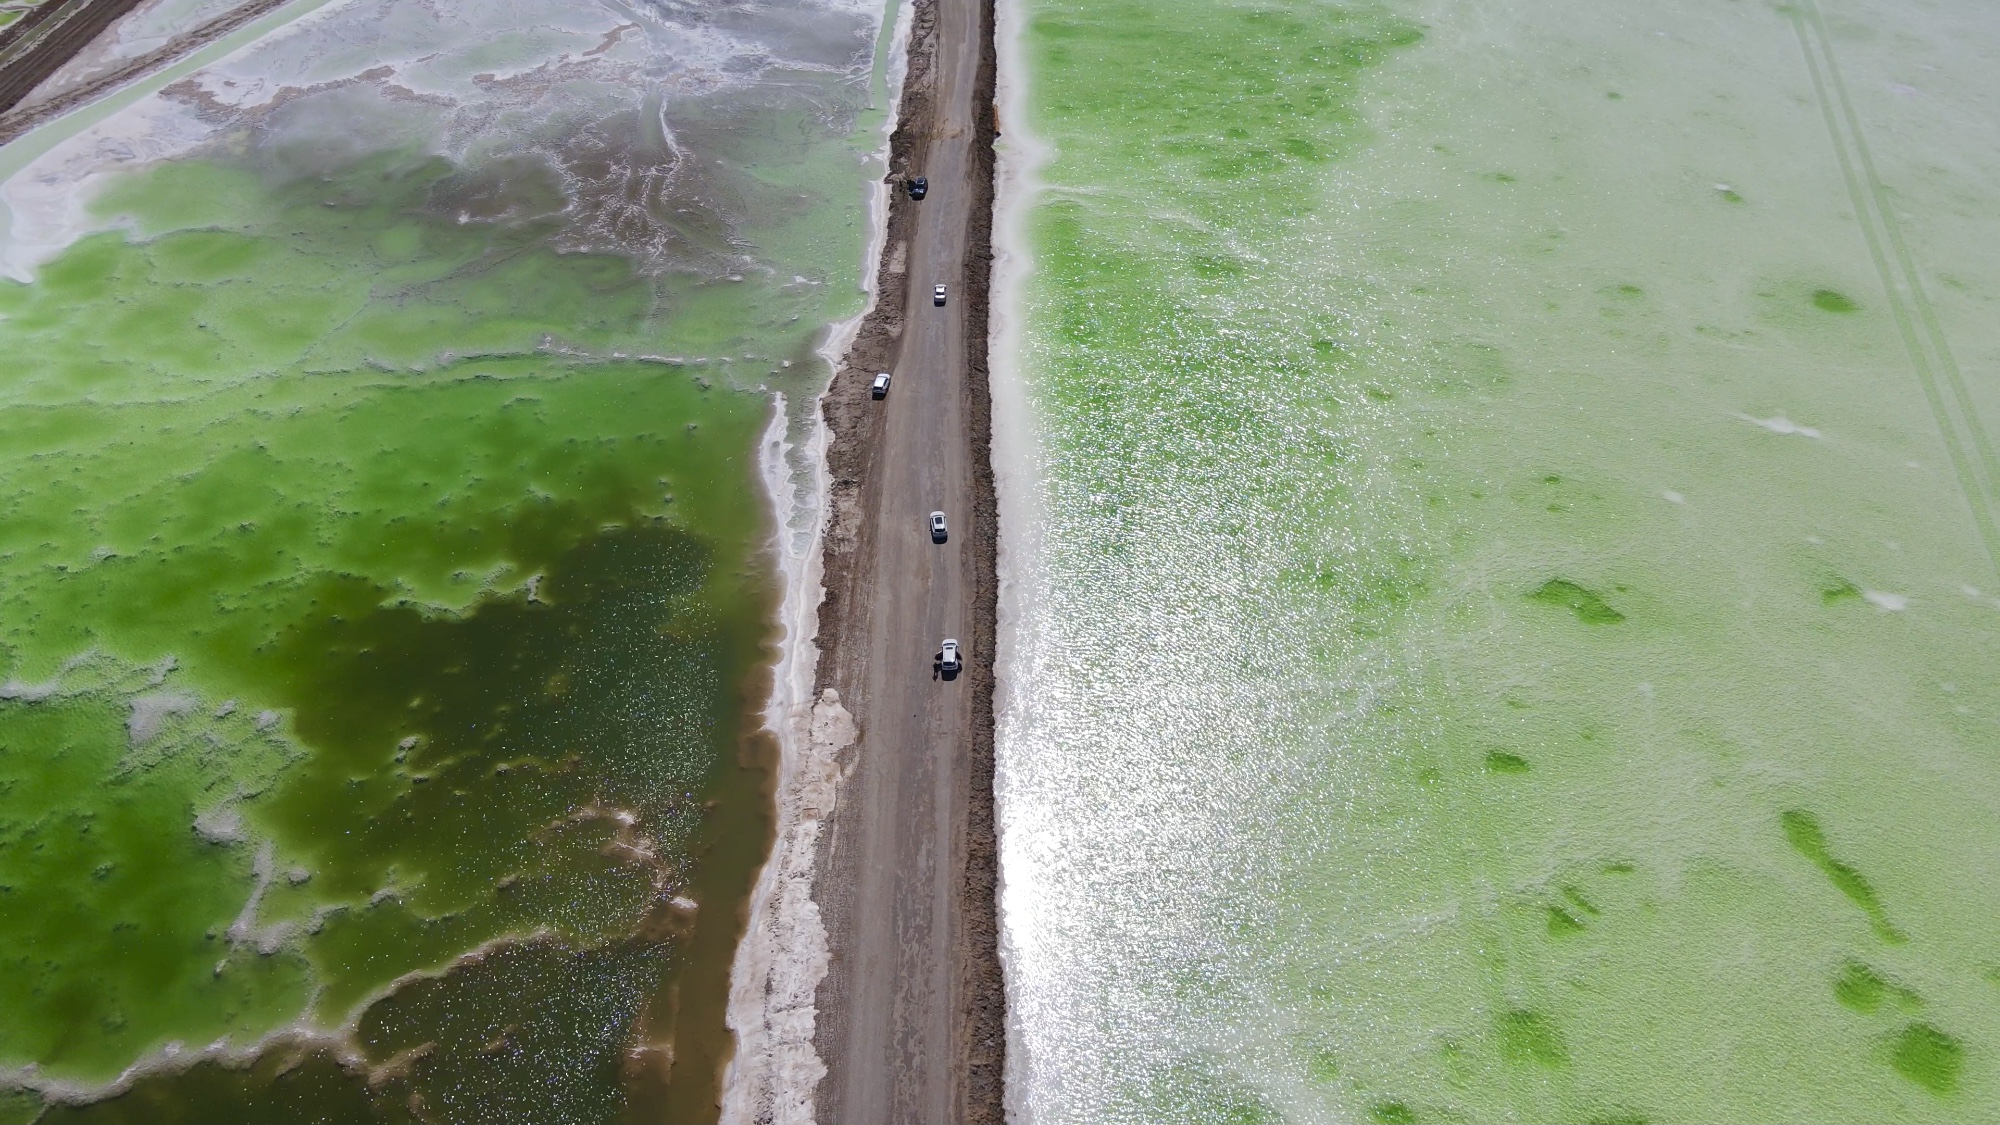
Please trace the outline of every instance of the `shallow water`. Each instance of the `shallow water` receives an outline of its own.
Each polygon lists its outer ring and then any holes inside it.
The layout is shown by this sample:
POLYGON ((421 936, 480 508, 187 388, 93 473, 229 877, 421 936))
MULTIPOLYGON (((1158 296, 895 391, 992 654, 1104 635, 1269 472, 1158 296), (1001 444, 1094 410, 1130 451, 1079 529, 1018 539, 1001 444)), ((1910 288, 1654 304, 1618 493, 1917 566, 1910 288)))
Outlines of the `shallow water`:
POLYGON ((1027 6, 1028 123, 1052 151, 1028 223, 1022 416, 1010 419, 1033 495, 1014 500, 999 751, 1013 1104, 1027 1120, 1881 1120, 1990 1117, 2000 1105, 2000 948, 1994 941, 1998 734, 1993 362, 1999 360, 1996 27, 1980 5, 1465 5, 1035 0, 1027 6))
POLYGON ((50 1112, 49 1119, 575 1120, 710 1114, 727 1042, 721 1011, 741 906, 768 835, 768 747, 758 736, 776 593, 758 452, 776 390, 805 401, 826 375, 813 349, 826 324, 857 309, 866 181, 880 123, 876 7, 803 2, 618 11, 587 4, 334 4, 59 143, 7 180, 10 281, 0 281, 0 496, 0 895, 0 1067, 7 1117, 33 1117, 44 1097, 88 1102, 134 1063, 158 1072, 118 1099, 50 1112))

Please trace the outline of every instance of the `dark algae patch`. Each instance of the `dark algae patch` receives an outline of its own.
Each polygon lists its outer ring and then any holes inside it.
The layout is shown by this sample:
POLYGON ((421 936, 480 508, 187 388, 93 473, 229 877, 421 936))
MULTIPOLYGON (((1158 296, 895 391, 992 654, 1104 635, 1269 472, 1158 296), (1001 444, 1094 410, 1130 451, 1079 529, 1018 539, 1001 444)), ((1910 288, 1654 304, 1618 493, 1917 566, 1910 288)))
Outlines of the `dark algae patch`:
POLYGON ((423 1120, 411 1107, 412 1086, 404 1075, 386 1074, 373 1084, 355 1075, 328 1050, 299 1047, 269 1051, 241 1069, 205 1062, 172 1075, 144 1081, 122 1096, 84 1105, 55 1104, 37 1119, 40 1125, 149 1125, 162 1121, 193 1120, 195 1111, 209 1122, 280 1122, 307 1125, 343 1125, 354 1122, 379 1122, 385 1125, 415 1125, 423 1120))
POLYGON ((1922 1000, 1915 992, 1890 982, 1869 966, 1859 961, 1850 960, 1843 965, 1834 982, 1833 991, 1839 1003, 1856 1012, 1871 1013, 1890 1005, 1908 1011, 1914 1011, 1922 1006, 1922 1000))
POLYGON ((1858 311, 1859 305, 1854 299, 1836 290, 1825 288, 1815 289, 1811 296, 1811 303, 1821 311, 1843 314, 1858 311))
POLYGON ((1502 1057, 1512 1063, 1554 1068, 1567 1066, 1569 1062, 1568 1049, 1554 1022, 1541 1012, 1529 1009, 1514 1009, 1502 1013, 1497 1024, 1502 1057))
POLYGON ((1957 1039, 1927 1023, 1913 1023, 1894 1037, 1890 1049, 1891 1064, 1898 1073, 1936 1094, 1945 1095, 1956 1091, 1963 1063, 1963 1048, 1957 1039))
POLYGON ((1898 945, 1906 939, 1888 920, 1887 913, 1871 883, 1857 870, 1833 856, 1821 825, 1812 813, 1800 810, 1783 812, 1780 819, 1787 840, 1797 852, 1808 859, 1823 872, 1836 888, 1867 915, 1877 935, 1885 942, 1898 945))
POLYGON ((1419 1120, 1413 1109, 1402 1101, 1388 1100, 1373 1104, 1368 1111, 1370 1120, 1381 1125, 1412 1125, 1419 1120))
POLYGON ((50 1109, 48 1120, 588 1121, 710 1118, 728 1043, 721 1018, 739 911, 767 839, 767 749, 755 736, 773 587, 753 451, 770 409, 763 395, 732 390, 731 368, 639 360, 644 354, 741 355, 766 310, 696 303, 687 277, 640 275, 624 257, 552 251, 549 221, 463 222, 436 209, 460 175, 437 158, 387 156, 300 182, 194 161, 113 186, 107 206, 134 216, 132 230, 82 239, 26 283, 0 283, 0 336, 10 357, 0 396, 0 902, 0 1064, 24 1085, 90 1091, 141 1060, 154 1067, 116 1098, 50 1109), (160 1066, 168 1046, 218 1044, 229 1057, 160 1066))
POLYGON ((1570 580, 1559 578, 1551 578, 1527 596, 1534 601, 1567 608, 1583 623, 1594 625, 1616 624, 1625 620, 1624 615, 1614 608, 1599 594, 1570 580))

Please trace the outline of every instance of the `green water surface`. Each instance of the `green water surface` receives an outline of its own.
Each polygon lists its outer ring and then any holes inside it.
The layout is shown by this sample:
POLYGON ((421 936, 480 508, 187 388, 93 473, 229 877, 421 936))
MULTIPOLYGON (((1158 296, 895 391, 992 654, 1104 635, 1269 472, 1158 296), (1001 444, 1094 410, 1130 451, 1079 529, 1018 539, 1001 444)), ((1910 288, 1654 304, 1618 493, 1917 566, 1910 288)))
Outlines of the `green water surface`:
POLYGON ((417 150, 346 154, 282 134, 247 153, 212 151, 114 178, 91 201, 100 224, 0 299, 0 1012, 0 1070, 15 1086, 9 1117, 40 1113, 36 1090, 78 1101, 137 1061, 165 1067, 114 1101, 49 1110, 48 1120, 568 1120, 709 1115, 728 1045, 720 1014, 741 905, 768 837, 768 749, 756 737, 776 589, 756 449, 772 417, 767 386, 798 393, 824 374, 811 349, 822 326, 860 300, 840 279, 859 255, 862 195, 850 174, 867 130, 829 129, 824 112, 759 104, 737 114, 689 112, 686 132, 734 127, 702 150, 742 222, 685 226, 690 266, 568 249, 572 204, 548 167, 526 159, 465 166, 417 150), (701 267, 723 250, 759 267, 727 279, 701 267))
POLYGON ((1976 5, 1370 5, 1288 0, 1035 0, 1023 40, 1032 127, 1052 151, 1031 213, 1024 371, 1042 545, 1023 566, 1000 767, 1018 1097, 1036 1120, 1963 1120, 1993 1116, 2000 1099, 2000 898, 1987 875, 2000 861, 2000 660, 1991 449, 2000 205, 1991 177, 1994 29, 1976 5))

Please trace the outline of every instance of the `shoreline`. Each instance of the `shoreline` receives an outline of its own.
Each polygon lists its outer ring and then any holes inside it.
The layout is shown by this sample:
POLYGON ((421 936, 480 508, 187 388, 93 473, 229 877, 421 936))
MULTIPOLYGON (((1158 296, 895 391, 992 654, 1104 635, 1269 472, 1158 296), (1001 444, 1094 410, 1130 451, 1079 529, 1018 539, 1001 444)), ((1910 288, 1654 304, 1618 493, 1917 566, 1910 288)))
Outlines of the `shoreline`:
MULTIPOLYGON (((1025 289, 1035 267, 1025 226, 1044 186, 1037 175, 1054 151, 1027 128, 1029 76, 1025 44, 1028 0, 997 0, 994 39, 999 64, 994 101, 1003 126, 996 153, 991 312, 988 341, 991 369, 993 473, 998 547, 995 563, 997 585, 993 715, 993 780, 996 900, 1009 906, 998 910, 996 946, 1009 1014, 1018 1010, 1012 990, 1018 975, 1014 904, 1031 891, 1007 880, 1008 805, 999 755, 1018 704, 1011 675, 1024 639, 1025 593, 1031 586, 1033 561, 1040 553, 1039 497, 1031 481, 1036 437, 1021 366, 1025 312, 1025 289)), ((1026 1099, 1029 1058, 1017 1019, 1005 1019, 1006 1050, 1003 1101, 1005 1120, 1023 1125, 1032 1119, 1026 1099)))
POLYGON ((998 72, 997 0, 980 0, 983 36, 976 97, 986 106, 973 150, 979 196, 970 225, 963 287, 970 306, 967 339, 974 503, 973 510, 978 579, 973 598, 975 718, 967 812, 965 874, 960 893, 965 928, 959 938, 965 1024, 971 1038, 969 1068, 965 1081, 966 1123, 1005 1123, 1010 1024, 1004 964, 1001 958, 996 783, 999 571, 998 483, 994 459, 995 415, 992 362, 994 248, 1001 113, 997 93, 998 72))
POLYGON ((825 403, 851 346, 881 302, 881 272, 895 196, 887 174, 900 117, 908 41, 918 0, 899 0, 883 60, 887 110, 876 155, 886 173, 868 186, 869 234, 860 265, 866 299, 861 312, 830 327, 818 350, 830 375, 813 402, 802 454, 810 468, 805 498, 793 473, 786 402, 775 394, 774 417, 758 451, 762 480, 776 523, 772 545, 782 586, 777 623, 782 633, 762 719, 778 745, 770 850, 758 874, 747 908, 745 930, 732 963, 726 1024, 736 1043, 722 1081, 721 1122, 812 1122, 812 1092, 827 1070, 811 1043, 816 991, 831 962, 826 932, 811 894, 819 836, 837 801, 838 754, 853 742, 856 728, 834 692, 816 692, 824 579, 824 545, 831 489, 825 403), (795 522, 802 512, 812 514, 801 544, 795 522))

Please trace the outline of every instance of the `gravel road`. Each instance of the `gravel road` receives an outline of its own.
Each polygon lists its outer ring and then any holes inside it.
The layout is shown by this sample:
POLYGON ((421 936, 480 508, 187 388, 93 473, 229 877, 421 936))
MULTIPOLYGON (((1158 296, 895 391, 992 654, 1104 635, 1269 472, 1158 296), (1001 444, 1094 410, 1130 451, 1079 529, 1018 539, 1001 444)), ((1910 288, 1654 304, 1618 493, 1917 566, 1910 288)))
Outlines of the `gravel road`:
POLYGON ((930 194, 920 203, 897 191, 884 252, 877 312, 865 323, 827 399, 834 512, 827 536, 827 600, 821 611, 819 688, 834 687, 860 725, 858 749, 819 859, 815 893, 828 928, 833 961, 819 992, 815 1047, 830 1071, 815 1097, 822 1122, 866 1124, 1001 1121, 1004 1004, 996 947, 992 774, 995 521, 986 356, 995 116, 991 0, 918 0, 898 129, 892 141, 891 179, 924 174, 930 194), (956 680, 933 679, 933 657, 946 636, 960 640, 968 666, 956 680), (951 541, 933 545, 925 523, 933 509, 948 514, 951 541), (870 401, 866 384, 878 370, 894 374, 887 400, 870 401), (948 304, 933 306, 932 286, 949 286, 948 304))

